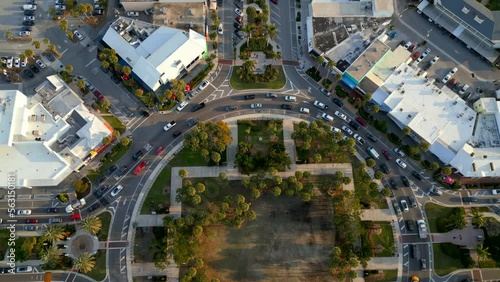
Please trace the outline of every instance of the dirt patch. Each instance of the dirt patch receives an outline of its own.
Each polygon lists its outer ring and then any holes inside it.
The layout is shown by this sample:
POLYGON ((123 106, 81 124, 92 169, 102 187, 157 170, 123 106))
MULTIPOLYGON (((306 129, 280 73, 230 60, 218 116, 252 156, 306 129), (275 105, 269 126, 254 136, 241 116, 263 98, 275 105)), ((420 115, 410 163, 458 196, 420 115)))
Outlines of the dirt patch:
POLYGON ((327 200, 321 197, 315 199, 308 203, 293 197, 275 197, 267 194, 252 202, 251 208, 258 214, 255 221, 246 223, 240 230, 219 226, 211 227, 206 231, 210 234, 204 245, 203 258, 207 266, 207 274, 211 277, 215 277, 222 281, 330 281, 335 280, 328 270, 328 259, 331 249, 334 245, 334 237, 328 210, 329 204, 327 200))

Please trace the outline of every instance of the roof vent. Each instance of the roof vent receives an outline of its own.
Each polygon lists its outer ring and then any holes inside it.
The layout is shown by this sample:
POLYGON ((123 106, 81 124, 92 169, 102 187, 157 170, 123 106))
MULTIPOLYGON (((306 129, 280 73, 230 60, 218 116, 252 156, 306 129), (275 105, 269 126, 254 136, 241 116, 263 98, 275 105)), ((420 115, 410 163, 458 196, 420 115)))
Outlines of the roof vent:
POLYGON ((476 170, 476 164, 474 163, 472 163, 472 168, 475 173, 476 170))
POLYGON ((44 122, 46 121, 46 117, 43 113, 41 116, 41 121, 44 122))
POLYGON ((461 11, 465 14, 469 14, 468 13, 470 10, 465 7, 463 7, 461 11))
POLYGON ((494 167, 493 162, 491 162, 489 163, 491 171, 495 171, 494 167))
POLYGON ((31 121, 35 122, 36 120, 37 122, 37 115, 33 114, 32 116, 31 114, 31 121))

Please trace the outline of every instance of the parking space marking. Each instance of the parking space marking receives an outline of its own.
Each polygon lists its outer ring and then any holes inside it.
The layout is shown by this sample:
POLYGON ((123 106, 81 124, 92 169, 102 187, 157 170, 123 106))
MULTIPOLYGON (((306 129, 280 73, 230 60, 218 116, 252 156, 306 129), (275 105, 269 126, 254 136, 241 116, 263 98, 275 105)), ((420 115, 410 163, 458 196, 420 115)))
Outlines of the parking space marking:
POLYGON ((95 60, 96 62, 96 58, 93 59, 93 60, 88 63, 85 67, 87 67, 93 63, 95 60))

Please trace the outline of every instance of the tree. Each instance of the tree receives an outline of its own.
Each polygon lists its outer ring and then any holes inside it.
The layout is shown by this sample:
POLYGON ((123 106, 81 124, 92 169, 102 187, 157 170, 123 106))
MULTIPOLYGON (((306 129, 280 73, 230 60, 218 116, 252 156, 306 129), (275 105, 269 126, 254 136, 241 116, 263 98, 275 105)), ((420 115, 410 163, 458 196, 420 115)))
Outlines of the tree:
POLYGON ((269 24, 265 26, 265 35, 267 39, 267 43, 269 44, 269 40, 273 40, 277 37, 278 33, 278 30, 274 24, 269 24))
POLYGON ((213 151, 211 153, 211 159, 214 163, 219 164, 220 160, 221 162, 221 157, 220 153, 213 151))
POLYGON ((391 195, 391 192, 389 188, 388 187, 384 187, 381 191, 382 196, 387 197, 391 195))
POLYGON ((317 73, 319 73, 319 69, 320 65, 322 65, 323 64, 325 60, 324 57, 320 56, 317 56, 316 59, 317 64, 318 62, 317 73))
POLYGON ((37 49, 38 49, 42 46, 41 45, 40 41, 36 41, 36 40, 32 42, 32 45, 37 49))
POLYGON ((87 252, 83 252, 78 256, 76 260, 73 261, 73 268, 77 270, 78 272, 83 273, 87 273, 91 271, 95 266, 96 262, 94 257, 89 253, 87 252))
MULTIPOLYGON (((105 99, 101 101, 98 102, 100 103, 98 103, 100 107, 107 110, 108 108, 109 110, 110 104, 109 100, 105 99)), ((114 131, 117 132, 117 130, 114 131)))
POLYGON ((253 29, 253 27, 249 24, 247 24, 242 27, 241 31, 245 33, 247 38, 247 47, 248 45, 249 40, 251 37, 251 33, 253 29))
POLYGON ((142 89, 136 89, 134 94, 139 97, 142 97, 144 92, 142 89))
POLYGON ((87 12, 89 15, 90 13, 90 17, 94 18, 92 14, 94 10, 94 6, 93 5, 89 3, 84 3, 86 4, 82 4, 86 6, 87 12))
POLYGON ((376 171, 374 174, 374 178, 379 180, 383 178, 384 178, 384 174, 380 171, 376 171))
POLYGON ((370 107, 371 112, 369 117, 371 118, 374 113, 378 113, 380 111, 380 107, 378 105, 374 104, 370 107))
POLYGON ((110 65, 110 63, 108 61, 104 60, 101 61, 101 66, 106 69, 108 69, 110 65))
POLYGON ((321 162, 322 158, 321 154, 317 153, 314 155, 314 161, 317 163, 321 162))
POLYGON ((196 187, 195 190, 196 188, 196 193, 200 194, 204 192, 206 188, 204 184, 202 183, 197 183, 196 187))
POLYGON ((282 191, 280 187, 279 186, 275 186, 274 188, 273 186, 273 192, 274 196, 278 196, 281 195, 282 191))
POLYGON ((107 136, 103 138, 102 142, 105 146, 106 145, 110 144, 112 140, 111 136, 107 136))
POLYGON ((411 133, 411 129, 410 128, 406 126, 406 128, 405 126, 402 130, 402 134, 399 139, 400 142, 403 136, 407 136, 411 133))
POLYGON ((112 134, 112 135, 114 139, 118 139, 119 138, 121 134, 119 130, 114 130, 112 134))
POLYGON ((247 219, 251 220, 249 221, 253 221, 255 220, 257 216, 255 211, 251 210, 247 213, 247 219))
POLYGON ((185 100, 185 93, 183 92, 178 92, 176 95, 176 100, 180 102, 184 100, 185 100))
POLYGON ((256 62, 253 60, 247 60, 243 63, 242 67, 247 73, 247 75, 253 73, 255 69, 256 65, 256 62))
POLYGON ((89 187, 89 183, 83 180, 84 179, 78 179, 74 184, 75 191, 78 193, 84 193, 89 187))
POLYGON ((51 44, 49 39, 48 38, 44 38, 43 41, 44 44, 49 45, 51 44))
POLYGON ((449 166, 445 166, 444 168, 443 166, 441 173, 444 175, 449 176, 452 172, 452 168, 449 166))
POLYGON ((376 165, 376 163, 374 159, 370 158, 366 161, 366 166, 367 166, 371 168, 375 167, 376 165))
POLYGON ((8 39, 11 39, 13 35, 13 32, 11 30, 7 30, 5 33, 5 37, 8 39))
POLYGON ((199 122, 197 127, 190 132, 185 134, 184 141, 184 146, 189 149, 196 152, 200 152, 204 150, 209 152, 215 151, 221 154, 232 141, 231 132, 228 127, 227 123, 220 121, 218 122, 199 122))
POLYGON ((76 9, 79 13, 84 14, 88 19, 87 12, 87 6, 84 4, 77 4, 76 9))
POLYGON ((26 49, 24 53, 28 58, 33 58, 34 56, 34 51, 30 49, 26 49))
POLYGON ((42 250, 40 258, 42 262, 50 268, 54 268, 59 262, 61 259, 61 254, 58 249, 57 246, 51 246, 42 250))
POLYGON ((181 171, 180 169, 178 173, 179 177, 181 177, 183 179, 187 177, 188 175, 188 171, 185 169, 181 169, 181 171))
POLYGON ((418 148, 423 152, 425 152, 429 150, 430 144, 425 141, 421 141, 423 142, 419 143, 418 148))
POLYGON ((130 143, 130 139, 129 137, 125 137, 120 140, 120 144, 125 147, 127 147, 130 143))
POLYGON ((52 44, 50 44, 49 43, 48 48, 51 52, 55 52, 57 49, 56 45, 52 44))
POLYGON ((79 79, 78 81, 77 79, 77 87, 82 90, 86 88, 85 81, 83 79, 79 79))
POLYGON ((171 80, 170 81, 171 90, 175 95, 179 95, 179 93, 183 93, 183 95, 186 88, 186 82, 181 79, 173 79, 171 80))
POLYGON ((82 230, 91 234, 95 235, 100 231, 102 227, 102 223, 101 218, 96 216, 91 216, 93 217, 88 217, 81 221, 81 228, 82 230))
POLYGON ((27 59, 27 56, 24 54, 20 54, 19 57, 21 61, 23 61, 27 59))
POLYGON ((68 22, 66 20, 62 20, 59 25, 60 29, 64 31, 65 32, 67 31, 68 27, 68 22))
POLYGON ((132 71, 130 67, 128 66, 125 66, 121 67, 121 73, 128 76, 129 74, 130 76, 131 71, 132 71))
POLYGON ((480 209, 472 208, 472 224, 480 228, 484 227, 485 223, 485 219, 483 215, 479 210, 480 209))
POLYGON ((489 248, 488 247, 484 247, 483 244, 479 244, 477 245, 476 246, 476 251, 478 258, 479 262, 480 261, 488 260, 491 254, 488 252, 489 248))
POLYGON ((219 178, 222 180, 227 180, 227 174, 224 172, 220 172, 219 174, 219 178))
POLYGON ((328 60, 327 67, 326 65, 327 71, 327 75, 326 79, 328 80, 329 75, 333 69, 336 65, 335 61, 328 60))
POLYGON ((64 239, 65 238, 63 226, 59 225, 55 225, 51 224, 46 228, 42 236, 42 237, 44 241, 48 241, 49 243, 54 244, 64 239))
POLYGON ((65 68, 68 73, 71 73, 73 70, 73 66, 71 65, 66 65, 65 68))

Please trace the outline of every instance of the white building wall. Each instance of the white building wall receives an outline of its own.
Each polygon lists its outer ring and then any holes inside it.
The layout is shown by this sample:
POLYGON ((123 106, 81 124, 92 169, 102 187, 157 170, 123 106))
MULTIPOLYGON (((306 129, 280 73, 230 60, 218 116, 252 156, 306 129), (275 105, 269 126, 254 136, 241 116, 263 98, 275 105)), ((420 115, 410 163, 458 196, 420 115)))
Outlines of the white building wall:
POLYGON ((448 164, 449 164, 454 157, 455 157, 456 153, 451 150, 437 140, 437 141, 432 144, 429 148, 430 153, 431 152, 439 158, 443 163, 448 164))

